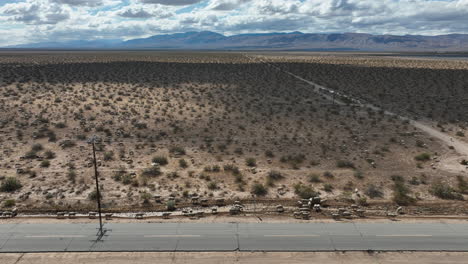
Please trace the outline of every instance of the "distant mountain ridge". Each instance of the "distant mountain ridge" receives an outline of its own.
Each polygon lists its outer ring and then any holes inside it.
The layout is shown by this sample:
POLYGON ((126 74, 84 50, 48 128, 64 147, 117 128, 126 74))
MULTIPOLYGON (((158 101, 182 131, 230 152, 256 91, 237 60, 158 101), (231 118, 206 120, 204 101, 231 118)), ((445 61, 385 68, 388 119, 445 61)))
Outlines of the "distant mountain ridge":
POLYGON ((283 33, 257 33, 226 36, 212 31, 201 31, 152 36, 147 38, 132 39, 127 41, 115 40, 94 40, 90 41, 82 40, 62 42, 50 42, 26 44, 4 47, 5 48, 46 49, 136 49, 140 50, 153 49, 161 49, 212 50, 319 50, 380 51, 468 51, 468 34, 455 34, 434 36, 408 35, 401 36, 395 35, 376 35, 361 33, 344 33, 318 34, 297 32, 283 33))

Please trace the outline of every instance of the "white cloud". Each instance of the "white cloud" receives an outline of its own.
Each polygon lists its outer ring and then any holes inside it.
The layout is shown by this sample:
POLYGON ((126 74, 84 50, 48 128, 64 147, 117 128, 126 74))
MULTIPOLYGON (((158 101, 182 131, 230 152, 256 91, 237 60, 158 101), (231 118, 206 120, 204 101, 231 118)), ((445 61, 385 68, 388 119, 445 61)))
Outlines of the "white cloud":
POLYGON ((203 0, 139 0, 143 3, 158 4, 166 5, 181 6, 191 5, 197 3, 201 2, 203 0))
POLYGON ((65 4, 75 6, 89 6, 93 7, 103 5, 103 1, 101 0, 49 0, 52 2, 61 4, 65 4))
POLYGON ((208 5, 207 8, 207 9, 224 11, 233 10, 238 8, 243 4, 251 1, 253 0, 211 0, 208 5))
POLYGON ((27 0, 26 2, 14 3, 7 4, 1 7, 0 8, 0 13, 5 17, 7 21, 11 21, 28 24, 34 25, 45 24, 56 24, 69 18, 71 10, 55 4, 51 4, 44 0, 27 0))

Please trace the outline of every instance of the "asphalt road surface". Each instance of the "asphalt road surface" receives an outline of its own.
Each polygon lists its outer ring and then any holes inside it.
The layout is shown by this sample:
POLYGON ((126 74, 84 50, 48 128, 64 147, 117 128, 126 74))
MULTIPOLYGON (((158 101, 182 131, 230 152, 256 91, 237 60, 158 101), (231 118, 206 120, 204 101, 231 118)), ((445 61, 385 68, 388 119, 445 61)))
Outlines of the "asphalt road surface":
POLYGON ((100 252, 119 251, 152 251, 156 252, 213 251, 352 251, 356 250, 395 251, 468 251, 468 224, 422 223, 294 223, 288 224, 258 223, 210 223, 206 224, 184 223, 139 223, 117 224, 109 223, 104 226, 107 230, 102 239, 97 240, 97 224, 4 224, 0 223, 0 252, 81 252, 96 251, 100 252))

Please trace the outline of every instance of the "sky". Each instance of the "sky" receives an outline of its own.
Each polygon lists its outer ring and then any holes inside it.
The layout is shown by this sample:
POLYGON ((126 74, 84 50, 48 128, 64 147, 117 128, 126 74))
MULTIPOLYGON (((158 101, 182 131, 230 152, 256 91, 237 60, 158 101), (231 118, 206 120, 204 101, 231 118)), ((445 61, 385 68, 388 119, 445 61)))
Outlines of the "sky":
POLYGON ((48 42, 76 40, 115 39, 126 40, 154 35, 206 30, 228 35, 243 33, 258 33, 299 31, 309 33, 340 33, 347 32, 381 34, 396 34, 435 35, 455 33, 468 33, 468 0, 0 0, 0 46, 39 42, 48 42))

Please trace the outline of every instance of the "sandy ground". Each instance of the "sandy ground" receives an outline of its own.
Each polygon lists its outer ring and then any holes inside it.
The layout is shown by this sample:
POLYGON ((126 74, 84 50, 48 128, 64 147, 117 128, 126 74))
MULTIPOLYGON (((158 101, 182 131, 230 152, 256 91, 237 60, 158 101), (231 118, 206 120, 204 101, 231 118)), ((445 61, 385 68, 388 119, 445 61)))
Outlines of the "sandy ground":
POLYGON ((185 263, 196 264, 201 263, 205 264, 218 263, 270 263, 268 264, 285 263, 293 264, 300 263, 318 263, 322 264, 347 263, 357 263, 364 264, 371 263, 375 264, 394 263, 411 263, 415 264, 444 263, 465 263, 468 257, 468 253, 451 253, 439 252, 417 253, 410 252, 388 253, 346 252, 322 252, 300 253, 285 253, 281 252, 273 253, 260 253, 230 252, 228 253, 53 253, 21 254, 0 254, 0 262, 3 264, 24 264, 37 263, 60 264, 64 263, 71 264, 85 263, 90 264, 94 263, 113 264, 142 263, 156 263, 160 264, 169 263, 185 263))

